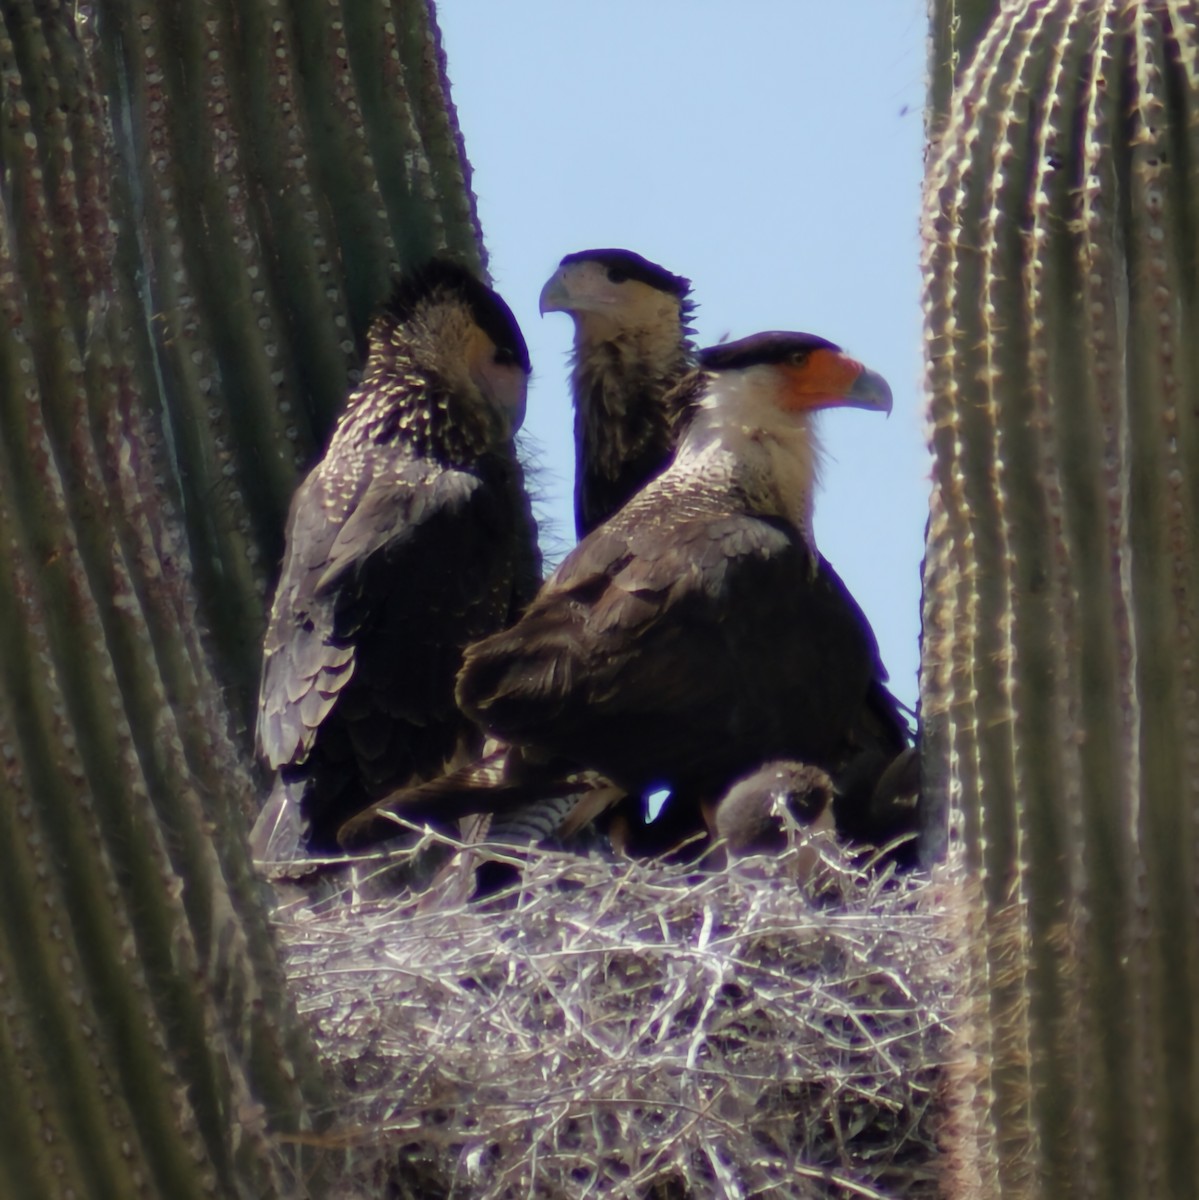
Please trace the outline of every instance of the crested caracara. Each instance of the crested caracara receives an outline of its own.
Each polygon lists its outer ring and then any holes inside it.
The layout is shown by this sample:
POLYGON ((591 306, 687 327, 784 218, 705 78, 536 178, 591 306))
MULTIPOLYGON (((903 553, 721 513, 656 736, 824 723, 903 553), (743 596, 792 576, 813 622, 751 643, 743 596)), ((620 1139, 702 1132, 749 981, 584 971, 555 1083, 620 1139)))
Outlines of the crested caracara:
POLYGON ((836 790, 832 780, 824 771, 805 763, 785 760, 769 762, 734 783, 715 806, 709 822, 714 834, 734 857, 779 851, 787 844, 785 822, 790 821, 799 826, 821 827, 831 813, 831 804, 836 790))
MULTIPOLYGON (((676 386, 696 360, 689 322, 694 308, 688 281, 626 249, 581 250, 565 257, 541 292, 541 312, 567 311, 575 322, 575 339, 572 390, 575 412, 576 483, 575 502, 576 523, 580 537, 606 519, 668 465, 689 416, 676 386)), ((839 780, 843 796, 837 807, 843 833, 877 842, 911 826, 918 782, 903 795, 873 793, 895 754, 906 749, 911 735, 880 670, 866 719, 875 725, 839 780)), ((845 587, 827 560, 817 554, 817 570, 836 591, 845 587)), ((638 797, 623 805, 623 820, 634 828, 642 825, 638 797)), ((650 848, 677 836, 680 830, 661 825, 655 837, 639 839, 650 848)))
POLYGON ((840 404, 890 410, 887 384, 823 339, 795 333, 766 333, 709 348, 670 402, 680 409, 683 433, 673 463, 565 558, 516 625, 467 649, 457 693, 462 709, 529 761, 564 760, 598 771, 634 795, 665 787, 675 809, 693 815, 740 777, 772 759, 794 759, 836 775, 863 754, 878 754, 884 765, 908 746, 908 728, 888 692, 873 633, 857 604, 814 549, 811 511, 821 452, 812 425, 815 410, 840 404))
POLYGON ((523 418, 530 359, 514 316, 501 298, 460 265, 436 258, 401 280, 369 332, 369 353, 361 383, 349 396, 324 455, 300 486, 290 507, 283 564, 265 638, 257 732, 260 755, 278 775, 276 788, 254 831, 253 846, 259 858, 288 858, 303 839, 313 852, 333 849, 339 824, 381 796, 478 755, 483 738, 454 702, 454 683, 465 645, 508 625, 535 593, 541 574, 535 527, 512 439, 523 418))
MULTIPOLYGON (((675 446, 674 410, 667 400, 695 361, 688 323, 692 310, 689 281, 627 250, 598 249, 567 255, 541 291, 540 311, 568 311, 575 323, 575 342, 572 384, 575 414, 575 519, 580 538, 623 506, 647 481, 667 467, 675 446)), ((607 797, 613 793, 601 780, 577 780, 584 788, 581 807, 541 770, 534 779, 502 777, 506 758, 501 755, 406 796, 405 815, 414 820, 440 797, 444 812, 483 809, 492 818, 487 835, 497 841, 549 840, 566 812, 593 812, 597 790, 607 797)), ((346 828, 343 842, 358 845, 395 832, 385 815, 377 820, 366 815, 346 828)), ((576 778, 568 767, 564 779, 576 778)))
POLYGON ((581 538, 612 515, 667 466, 675 450, 677 409, 669 402, 675 388, 694 364, 694 352, 688 324, 692 311, 689 281, 625 249, 596 249, 567 255, 541 291, 540 312, 565 311, 574 319, 575 333, 571 382, 575 416, 575 514, 577 535, 581 538))

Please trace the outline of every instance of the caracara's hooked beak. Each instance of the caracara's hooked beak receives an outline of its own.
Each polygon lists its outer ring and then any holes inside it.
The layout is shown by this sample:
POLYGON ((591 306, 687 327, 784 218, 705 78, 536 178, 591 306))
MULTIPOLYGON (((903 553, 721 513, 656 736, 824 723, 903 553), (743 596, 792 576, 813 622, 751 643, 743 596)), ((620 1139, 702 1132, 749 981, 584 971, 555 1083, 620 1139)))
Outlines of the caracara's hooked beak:
POLYGON ((543 316, 551 312, 570 311, 570 293, 563 275, 563 270, 559 269, 547 281, 540 292, 539 301, 539 313, 543 316))
POLYGON ((838 350, 820 348, 813 351, 804 362, 781 364, 779 368, 783 375, 783 407, 790 411, 797 412, 837 406, 857 407, 890 413, 892 409, 892 393, 888 384, 880 375, 838 350))
POLYGON ((592 312, 601 313, 609 312, 627 303, 628 292, 608 280, 606 271, 601 264, 589 262, 572 262, 559 267, 542 288, 539 299, 539 310, 542 316, 550 312, 566 312, 572 314, 592 312))

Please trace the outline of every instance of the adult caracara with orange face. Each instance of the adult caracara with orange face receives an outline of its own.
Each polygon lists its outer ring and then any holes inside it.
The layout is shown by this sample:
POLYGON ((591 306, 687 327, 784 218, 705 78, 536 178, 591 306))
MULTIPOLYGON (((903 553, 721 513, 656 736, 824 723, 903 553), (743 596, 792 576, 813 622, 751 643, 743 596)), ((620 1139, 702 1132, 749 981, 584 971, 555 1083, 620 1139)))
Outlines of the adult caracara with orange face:
POLYGON ((465 645, 508 625, 536 592, 541 575, 535 528, 512 440, 523 416, 530 359, 514 316, 499 297, 462 266, 436 259, 402 280, 370 331, 369 355, 361 384, 350 395, 324 456, 300 486, 289 511, 284 562, 265 637, 257 735, 262 758, 279 774, 274 792, 255 829, 254 848, 259 858, 288 858, 304 840, 311 850, 333 849, 341 822, 390 791, 431 777, 478 754, 482 736, 454 703, 454 683, 465 645))
MULTIPOLYGON (((575 418, 576 474, 575 513, 580 537, 607 518, 668 464, 689 415, 680 404, 679 382, 697 360, 689 323, 693 310, 689 281, 625 249, 586 250, 566 256, 541 292, 541 311, 567 311, 575 325, 574 361, 571 379, 575 418)), ((906 753, 911 734, 885 684, 886 674, 880 670, 873 707, 879 714, 877 731, 863 733, 864 747, 839 778, 843 794, 837 806, 842 831, 869 840, 886 840, 910 826, 911 800, 918 786, 906 778, 897 795, 888 776, 889 794, 880 798, 871 794, 896 752, 906 753)), ((818 556, 817 570, 835 590, 845 588, 825 558, 818 556)), ((639 826, 636 800, 621 807, 626 819, 639 826)), ((665 829, 668 840, 678 831, 665 829)))
POLYGON ((456 693, 462 709, 527 760, 561 760, 594 768, 633 794, 668 788, 674 805, 694 809, 767 760, 789 758, 836 773, 879 741, 894 756, 906 749, 907 727, 881 683, 885 678, 872 632, 860 609, 833 573, 823 568, 812 539, 812 506, 821 455, 812 420, 819 409, 848 405, 889 411, 892 397, 885 382, 821 338, 797 333, 764 333, 700 352, 700 365, 671 401, 683 410, 683 433, 673 463, 565 558, 517 624, 468 648, 456 693))

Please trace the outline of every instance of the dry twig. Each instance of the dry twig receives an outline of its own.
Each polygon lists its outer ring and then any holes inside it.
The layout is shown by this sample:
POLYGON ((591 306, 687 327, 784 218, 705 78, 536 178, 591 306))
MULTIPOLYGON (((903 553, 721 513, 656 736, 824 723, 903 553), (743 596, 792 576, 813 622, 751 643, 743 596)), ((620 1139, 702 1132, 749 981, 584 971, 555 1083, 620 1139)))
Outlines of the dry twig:
POLYGON ((820 840, 821 866, 810 879, 794 878, 801 848, 710 874, 683 867, 490 848, 524 867, 523 883, 499 904, 462 904, 460 882, 450 878, 423 894, 369 900, 360 863, 355 886, 337 898, 291 904, 277 914, 289 972, 324 1052, 345 1086, 333 1143, 347 1149, 347 1175, 363 1187, 387 1178, 393 1195, 475 1197, 934 1197, 937 1101, 958 960, 939 920, 936 883, 857 868, 836 842, 820 840))

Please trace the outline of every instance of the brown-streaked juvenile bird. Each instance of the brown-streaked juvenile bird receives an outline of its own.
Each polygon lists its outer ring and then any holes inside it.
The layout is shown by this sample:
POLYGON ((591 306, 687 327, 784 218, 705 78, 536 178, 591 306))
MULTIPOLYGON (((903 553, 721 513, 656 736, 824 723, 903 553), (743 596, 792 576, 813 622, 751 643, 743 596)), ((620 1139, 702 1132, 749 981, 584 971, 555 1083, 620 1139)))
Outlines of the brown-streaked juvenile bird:
POLYGON ((689 281, 630 251, 615 248, 580 251, 566 256, 540 293, 540 312, 567 312, 573 319, 575 331, 571 384, 575 418, 575 513, 577 534, 581 538, 613 514, 668 465, 675 451, 677 410, 669 399, 696 359, 688 325, 693 311, 689 281))
POLYGON ((457 693, 463 709, 528 760, 559 759, 596 769, 634 795, 665 787, 675 808, 697 815, 702 801, 721 796, 731 782, 770 759, 793 758, 835 774, 879 740, 893 757, 907 748, 907 727, 889 695, 874 636, 860 608, 815 551, 811 512, 821 452, 811 422, 815 410, 840 404, 890 410, 887 384, 818 336, 773 332, 709 348, 671 402, 683 409, 681 442, 672 464, 569 554, 516 625, 467 649, 457 693))
MULTIPOLYGON (((571 383, 575 420, 575 517, 578 536, 583 536, 614 513, 671 461, 676 440, 675 409, 667 400, 695 361, 688 323, 692 312, 689 281, 630 251, 616 248, 588 250, 565 256, 541 292, 540 312, 566 311, 574 320, 575 338, 571 383)), ((513 764, 501 753, 406 794, 402 806, 407 820, 428 819, 435 813, 484 812, 491 818, 487 836, 492 840, 515 842, 552 841, 564 817, 572 812, 577 833, 602 796, 610 806, 614 792, 604 781, 566 766, 562 778, 553 780, 544 769, 507 775, 513 764)), ((360 846, 390 835, 396 827, 383 810, 377 820, 368 813, 345 828, 342 844, 360 846)), ((625 807, 640 810, 640 798, 632 798, 625 807)))
POLYGON ((790 760, 776 760, 765 764, 733 784, 716 805, 709 820, 714 836, 723 841, 732 857, 778 852, 786 846, 787 838, 782 807, 796 825, 813 828, 827 827, 836 788, 827 773, 811 765, 790 760))
POLYGON ((732 785, 707 818, 716 846, 709 857, 726 863, 758 855, 777 856, 793 845, 797 851, 790 865, 791 877, 797 881, 809 881, 821 863, 822 853, 820 842, 835 830, 832 801, 837 791, 830 777, 818 768, 790 760, 768 762, 732 785))
POLYGON ((253 845, 258 858, 291 858, 300 842, 314 852, 334 849, 341 822, 391 790, 429 778, 480 753, 482 737, 454 701, 454 681, 466 645, 509 624, 536 592, 542 574, 535 527, 512 439, 523 418, 529 366, 526 344, 507 304, 462 265, 437 258, 402 279, 370 330, 368 358, 360 385, 351 393, 326 450, 293 498, 287 526, 285 556, 265 638, 257 734, 261 756, 278 774, 276 788, 254 831, 253 845))

